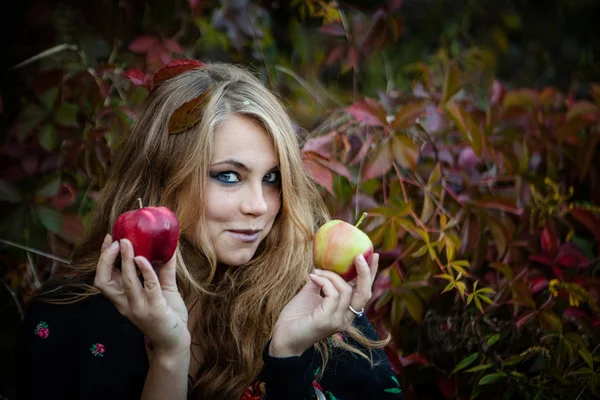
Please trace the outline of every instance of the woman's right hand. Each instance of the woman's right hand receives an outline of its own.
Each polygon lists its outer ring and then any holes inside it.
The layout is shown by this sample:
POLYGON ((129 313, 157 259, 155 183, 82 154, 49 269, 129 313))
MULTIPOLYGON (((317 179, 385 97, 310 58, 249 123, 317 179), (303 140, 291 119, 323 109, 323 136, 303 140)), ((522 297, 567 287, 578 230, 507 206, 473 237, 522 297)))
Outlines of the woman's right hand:
POLYGON ((112 237, 107 235, 102 246, 101 254, 98 262, 94 284, 106 297, 114 303, 118 311, 138 327, 150 340, 156 353, 160 352, 173 354, 190 350, 191 337, 187 326, 188 312, 184 302, 177 288, 175 268, 175 255, 165 264, 157 268, 157 273, 148 260, 141 256, 135 256, 132 244, 129 240, 123 239, 119 242, 112 242, 112 237), (120 250, 121 258, 121 272, 116 268, 115 263, 120 250), (138 276, 136 265, 143 277, 143 284, 138 276))

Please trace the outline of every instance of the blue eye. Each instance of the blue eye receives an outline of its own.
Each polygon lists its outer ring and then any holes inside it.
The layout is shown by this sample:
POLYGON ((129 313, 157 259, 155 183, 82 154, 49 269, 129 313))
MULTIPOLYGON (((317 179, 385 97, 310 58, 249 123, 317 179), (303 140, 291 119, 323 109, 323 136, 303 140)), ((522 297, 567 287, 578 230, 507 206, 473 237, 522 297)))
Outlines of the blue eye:
POLYGON ((279 171, 275 171, 267 174, 263 179, 265 182, 273 184, 279 184, 281 179, 280 178, 280 173, 279 171))
POLYGON ((228 171, 226 172, 211 173, 211 177, 223 183, 230 184, 239 182, 239 178, 237 174, 233 172, 228 171))

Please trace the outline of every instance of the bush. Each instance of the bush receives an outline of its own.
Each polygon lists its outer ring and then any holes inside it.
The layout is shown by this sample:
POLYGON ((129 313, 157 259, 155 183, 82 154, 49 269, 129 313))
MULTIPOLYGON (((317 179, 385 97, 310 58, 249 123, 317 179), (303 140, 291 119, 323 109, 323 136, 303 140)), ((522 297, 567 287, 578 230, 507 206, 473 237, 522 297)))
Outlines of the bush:
MULTIPOLYGON (((48 35, 37 35, 39 54, 8 73, 20 83, 18 97, 0 93, 1 124, 10 127, 3 148, 1 188, 2 302, 27 303, 30 293, 67 261, 84 232, 87 215, 104 183, 121 138, 129 132, 137 107, 146 96, 151 74, 172 58, 190 57, 205 60, 242 61, 253 66, 273 88, 286 96, 292 116, 311 133, 301 132, 303 161, 321 187, 333 216, 352 222, 365 211, 369 216, 362 226, 383 256, 368 313, 379 331, 394 336, 387 352, 409 398, 533 398, 590 399, 599 396, 600 252, 600 163, 598 152, 600 105, 600 86, 579 83, 573 92, 550 87, 526 88, 493 79, 498 62, 505 73, 520 57, 502 65, 501 53, 490 51, 490 42, 469 43, 459 38, 484 30, 479 8, 461 7, 460 12, 445 14, 450 2, 438 1, 427 12, 410 1, 345 2, 295 1, 287 8, 257 1, 209 2, 163 0, 149 6, 126 1, 116 8, 106 2, 65 5, 30 13, 49 16, 55 42, 48 47, 48 35), (416 29, 427 30, 421 39, 416 29), (460 27, 470 19, 472 27, 460 27)), ((536 43, 508 43, 519 23, 514 8, 494 2, 499 20, 512 27, 504 32, 499 21, 485 40, 494 40, 524 56, 536 43)), ((581 44, 583 62, 575 77, 593 69, 586 54, 595 42, 581 44)), ((519 81, 537 78, 529 75, 528 71, 515 71, 519 81)), ((543 81, 558 68, 546 64, 543 81)), ((569 77, 560 76, 562 87, 569 77)))

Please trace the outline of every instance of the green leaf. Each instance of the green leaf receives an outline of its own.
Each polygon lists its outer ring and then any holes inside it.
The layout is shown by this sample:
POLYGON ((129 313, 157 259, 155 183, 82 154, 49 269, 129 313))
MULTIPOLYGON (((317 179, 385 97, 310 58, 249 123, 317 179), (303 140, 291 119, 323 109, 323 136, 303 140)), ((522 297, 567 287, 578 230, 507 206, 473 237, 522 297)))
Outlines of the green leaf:
POLYGON ((492 364, 488 363, 489 364, 482 364, 469 369, 462 372, 469 373, 476 372, 484 370, 486 370, 492 367, 492 364))
POLYGON ((60 186, 61 179, 59 175, 55 173, 55 175, 50 177, 50 179, 47 179, 45 183, 36 191, 36 196, 43 197, 51 197, 57 194, 60 186))
POLYGON ((540 314, 540 318, 543 324, 546 325, 545 328, 552 331, 556 331, 562 333, 563 327, 561 320, 553 311, 549 310, 542 310, 540 314))
POLYGON ((44 92, 40 97, 41 102, 43 105, 45 110, 47 111, 51 111, 56 103, 59 93, 59 87, 52 87, 44 92))
POLYGON ((514 355, 509 357, 505 360, 502 362, 502 366, 512 366, 520 363, 525 357, 524 355, 518 354, 519 355, 514 355))
POLYGON ((505 374, 501 373, 492 373, 494 374, 490 374, 483 377, 479 380, 478 385, 483 385, 492 384, 497 382, 505 377, 505 374))
POLYGON ((506 252, 508 248, 509 235, 507 230, 505 226, 499 222, 495 217, 488 216, 488 225, 496 246, 498 253, 498 258, 502 258, 506 252))
POLYGON ((421 257, 427 252, 428 248, 428 246, 427 245, 423 245, 420 249, 410 255, 414 258, 418 258, 421 257))
POLYGON ((385 251, 389 251, 393 249, 397 246, 398 242, 398 235, 396 227, 394 223, 390 223, 388 228, 385 233, 384 238, 382 245, 382 250, 385 251))
POLYGON ((374 306, 375 310, 378 310, 392 300, 392 294, 391 290, 387 290, 382 293, 382 295, 377 298, 374 306))
POLYGON ((22 142, 29 137, 34 130, 38 125, 44 118, 46 114, 44 110, 40 107, 33 103, 31 103, 26 105, 21 113, 20 113, 17 126, 17 138, 19 142, 22 142))
POLYGON ((51 152, 55 150, 57 145, 57 133, 54 125, 50 124, 45 124, 41 129, 39 135, 39 142, 42 148, 47 151, 51 152))
POLYGON ((62 126, 69 127, 78 127, 77 116, 78 108, 76 105, 67 103, 61 103, 54 115, 54 119, 56 123, 62 126))
POLYGON ((579 348, 578 351, 578 353, 581 357, 587 364, 590 368, 591 369, 593 369, 593 363, 594 363, 592 355, 587 349, 583 348, 579 348))
POLYGON ((11 203, 18 203, 24 200, 24 199, 18 188, 10 182, 4 180, 0 180, 0 201, 3 201, 11 203))
POLYGON ((402 390, 398 388, 388 388, 390 389, 385 389, 384 392, 391 393, 395 394, 402 393, 402 390))
POLYGON ((511 267, 506 264, 496 262, 491 264, 491 267, 497 270, 503 274, 508 280, 512 280, 513 278, 513 272, 511 267))
POLYGON ((476 155, 480 158, 482 154, 483 142, 483 135, 477 121, 474 121, 470 114, 463 108, 452 102, 448 102, 443 106, 446 112, 463 136, 467 139, 476 155))
POLYGON ((60 234, 62 229, 63 217, 61 213, 51 208, 44 206, 37 206, 36 209, 37 214, 43 226, 50 231, 57 234, 60 234))
POLYGON ((392 129, 397 130, 402 130, 410 127, 416 124, 417 120, 421 117, 426 115, 426 105, 422 103, 408 103, 410 104, 403 105, 400 109, 395 115, 394 121, 391 124, 392 129))
POLYGON ((453 61, 447 66, 443 87, 442 96, 440 100, 440 104, 444 104, 458 91, 460 87, 461 73, 457 62, 453 61))
POLYGON ((422 317, 423 305, 422 301, 414 291, 406 291, 403 295, 404 304, 411 315, 415 321, 420 322, 422 317))
POLYGON ((456 365, 451 374, 454 374, 459 371, 467 367, 471 364, 478 358, 480 354, 479 352, 475 352, 465 358, 456 365))
POLYGON ((500 332, 489 337, 486 343, 487 347, 491 347, 492 346, 500 340, 501 336, 500 332))
POLYGON ((394 296, 392 302, 391 312, 390 315, 392 326, 397 327, 399 324, 403 316, 404 310, 402 302, 402 300, 396 296, 394 296))
POLYGON ((394 160, 404 169, 415 170, 417 165, 417 161, 420 153, 418 145, 405 135, 398 133, 392 137, 392 152, 394 160))

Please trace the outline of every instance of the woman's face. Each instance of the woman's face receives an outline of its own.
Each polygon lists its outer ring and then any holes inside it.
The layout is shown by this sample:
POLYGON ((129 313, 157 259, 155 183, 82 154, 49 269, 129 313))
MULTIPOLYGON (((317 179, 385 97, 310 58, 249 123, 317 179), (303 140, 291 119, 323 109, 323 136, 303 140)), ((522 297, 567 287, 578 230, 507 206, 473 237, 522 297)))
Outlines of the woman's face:
POLYGON ((205 199, 205 225, 197 228, 207 230, 215 250, 218 262, 230 266, 240 266, 251 260, 255 253, 259 244, 268 234, 280 209, 280 175, 278 165, 278 159, 270 138, 264 128, 250 118, 243 116, 232 116, 219 126, 215 133, 213 143, 213 157, 211 161, 205 199))

